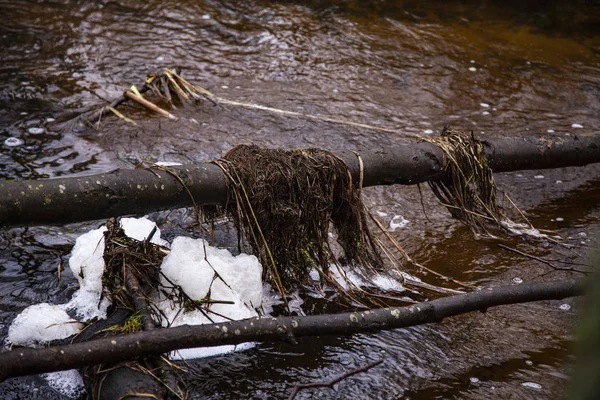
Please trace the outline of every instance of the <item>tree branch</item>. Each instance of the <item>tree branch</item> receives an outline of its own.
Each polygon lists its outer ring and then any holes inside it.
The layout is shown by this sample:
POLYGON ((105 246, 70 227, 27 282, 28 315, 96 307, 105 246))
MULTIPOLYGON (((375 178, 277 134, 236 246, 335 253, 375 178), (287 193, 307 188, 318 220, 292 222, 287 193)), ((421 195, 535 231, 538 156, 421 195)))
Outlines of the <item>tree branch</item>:
MULTIPOLYGON (((233 199, 229 198, 226 180, 219 166, 209 163, 194 165, 185 165, 180 167, 120 170, 109 173, 89 176, 27 181, 12 181, 0 182, 0 226, 63 223, 106 218, 119 215, 142 214, 154 211, 204 204, 222 204, 233 199)), ((600 162, 600 135, 589 136, 501 138, 491 139, 483 142, 490 166, 494 172, 579 166, 600 162)), ((415 184, 426 181, 439 180, 446 178, 443 151, 427 141, 379 150, 366 150, 359 152, 363 165, 363 186, 399 184, 415 184)), ((359 182, 361 167, 355 152, 344 151, 337 154, 346 162, 355 182, 359 182)))
POLYGON ((363 366, 350 371, 332 379, 328 381, 323 381, 307 383, 300 383, 293 386, 293 390, 288 399, 289 400, 293 400, 297 394, 301 389, 319 387, 331 387, 340 381, 358 373, 367 371, 372 368, 382 363, 384 359, 380 359, 363 366))
POLYGON ((583 291, 584 280, 564 280, 559 281, 496 287, 466 294, 447 297, 406 307, 387 308, 340 314, 297 317, 259 318, 196 326, 182 326, 94 340, 82 343, 38 349, 18 348, 0 354, 0 381, 10 377, 76 368, 99 363, 111 363, 143 356, 160 354, 179 349, 195 347, 206 347, 257 341, 289 341, 290 337, 329 335, 346 335, 363 332, 372 332, 406 327, 441 321, 445 318, 478 310, 485 310, 493 306, 563 298, 580 295, 583 291))

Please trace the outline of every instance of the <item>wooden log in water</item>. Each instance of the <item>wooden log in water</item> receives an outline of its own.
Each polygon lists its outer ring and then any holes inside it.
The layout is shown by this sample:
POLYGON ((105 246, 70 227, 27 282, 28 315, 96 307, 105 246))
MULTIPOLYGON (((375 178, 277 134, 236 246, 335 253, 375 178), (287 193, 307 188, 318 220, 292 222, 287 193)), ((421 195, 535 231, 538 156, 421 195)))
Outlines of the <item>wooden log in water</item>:
MULTIPOLYGON (((201 163, 168 168, 156 167, 145 169, 117 170, 109 173, 80 177, 0 182, 0 227, 19 225, 58 224, 127 215, 205 204, 221 204, 232 200, 229 196, 226 180, 221 169, 212 163, 201 163)), ((600 134, 562 137, 528 137, 496 138, 483 141, 489 164, 494 172, 504 172, 529 169, 543 169, 585 165, 600 162, 600 134)), ((428 142, 420 142, 412 144, 377 150, 364 150, 359 152, 363 165, 363 186, 399 184, 408 185, 433 180, 441 180, 446 177, 444 155, 440 148, 428 142)), ((346 163, 356 182, 358 182, 361 168, 357 154, 349 150, 337 153, 346 163)))
POLYGON ((76 368, 97 364, 118 362, 142 356, 156 355, 183 348, 214 346, 262 341, 291 341, 299 337, 330 335, 348 335, 356 333, 395 329, 441 321, 445 318, 479 310, 483 311, 495 306, 553 299, 557 300, 583 294, 584 280, 570 280, 502 286, 460 295, 456 295, 403 307, 386 308, 347 313, 296 317, 258 318, 195 326, 186 325, 173 328, 160 329, 94 340, 75 344, 34 349, 30 348, 15 348, 11 351, 0 353, 0 381, 12 377, 76 368))

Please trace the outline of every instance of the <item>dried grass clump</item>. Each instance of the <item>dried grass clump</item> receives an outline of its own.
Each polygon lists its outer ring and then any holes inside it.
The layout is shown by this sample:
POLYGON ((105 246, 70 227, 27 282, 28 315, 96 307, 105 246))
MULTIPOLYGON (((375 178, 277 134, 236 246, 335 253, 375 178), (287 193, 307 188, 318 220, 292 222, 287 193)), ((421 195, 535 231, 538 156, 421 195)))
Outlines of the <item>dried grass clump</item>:
POLYGON ((126 236, 117 219, 112 219, 107 222, 107 230, 105 234, 105 249, 104 253, 105 269, 102 277, 105 294, 110 297, 114 307, 118 307, 130 309, 135 312, 136 308, 131 299, 131 294, 127 290, 127 274, 132 274, 139 283, 141 294, 147 289, 160 288, 160 267, 166 254, 158 245, 150 243, 153 233, 143 242, 126 236))
POLYGON ((429 185, 436 196, 448 209, 453 216, 463 222, 477 232, 487 232, 486 227, 491 222, 495 222, 499 227, 504 216, 496 204, 496 186, 491 168, 489 167, 482 143, 472 135, 467 135, 445 126, 440 138, 426 140, 440 147, 444 152, 449 179, 444 181, 428 181, 429 185))
POLYGON ((360 190, 354 187, 352 177, 343 160, 329 152, 317 149, 295 150, 286 151, 282 150, 263 149, 253 145, 239 145, 215 162, 221 167, 227 177, 230 188, 235 197, 235 203, 229 204, 225 210, 233 219, 241 235, 245 237, 268 270, 270 277, 280 291, 304 280, 311 269, 315 267, 326 280, 330 263, 338 263, 330 244, 330 227, 337 235, 337 240, 344 254, 341 259, 344 263, 366 268, 376 267, 383 264, 367 225, 360 190))

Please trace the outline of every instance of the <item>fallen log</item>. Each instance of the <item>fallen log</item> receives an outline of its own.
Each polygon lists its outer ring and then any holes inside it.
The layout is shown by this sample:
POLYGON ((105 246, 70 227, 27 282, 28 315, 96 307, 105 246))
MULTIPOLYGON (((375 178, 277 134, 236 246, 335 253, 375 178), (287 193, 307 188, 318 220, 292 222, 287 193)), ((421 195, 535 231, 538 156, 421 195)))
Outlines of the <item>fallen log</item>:
POLYGON ((292 341, 298 337, 328 335, 344 335, 402 328, 441 321, 445 318, 479 310, 484 311, 494 306, 564 298, 581 295, 584 287, 584 280, 565 280, 559 281, 495 287, 465 294, 447 297, 406 307, 384 308, 358 312, 297 317, 257 318, 213 324, 160 329, 66 345, 38 349, 18 348, 0 354, 0 381, 12 377, 76 368, 103 363, 113 363, 142 356, 155 355, 179 349, 195 347, 205 347, 261 341, 292 341))
MULTIPOLYGON (((233 201, 228 192, 226 180, 221 169, 212 163, 169 167, 154 167, 147 169, 117 170, 110 173, 78 177, 22 181, 6 181, 0 183, 0 227, 19 225, 60 224, 135 214, 139 215, 154 211, 197 205, 218 204, 233 201)), ((563 137, 531 137, 490 139, 483 142, 490 167, 495 173, 527 169, 540 169, 579 166, 600 162, 600 135, 563 137)), ((380 150, 367 150, 358 152, 344 151, 337 153, 347 164, 355 183, 359 182, 362 160, 363 186, 399 184, 407 185, 436 180, 443 180, 446 176, 443 150, 427 141, 412 144, 380 150)))

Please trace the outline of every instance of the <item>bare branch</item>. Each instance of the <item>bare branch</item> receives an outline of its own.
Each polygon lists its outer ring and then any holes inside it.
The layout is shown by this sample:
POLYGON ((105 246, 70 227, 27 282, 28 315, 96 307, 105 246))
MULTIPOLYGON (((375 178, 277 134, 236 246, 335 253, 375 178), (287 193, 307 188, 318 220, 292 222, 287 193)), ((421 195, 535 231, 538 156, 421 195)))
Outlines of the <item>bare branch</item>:
POLYGON ((328 381, 324 381, 307 383, 303 383, 297 384, 293 386, 293 390, 288 399, 289 400, 293 400, 298 392, 302 389, 308 388, 321 387, 331 387, 342 380, 347 378, 353 375, 358 373, 367 371, 372 368, 382 363, 384 359, 381 359, 370 363, 366 365, 355 369, 343 374, 328 381))
POLYGON ((257 341, 289 341, 294 337, 326 335, 348 335, 356 333, 381 331, 443 321, 444 318, 501 305, 563 298, 582 295, 584 280, 564 280, 549 282, 502 286, 412 305, 408 307, 386 308, 357 312, 299 317, 258 318, 195 326, 182 326, 99 339, 81 343, 39 349, 17 348, 0 354, 0 381, 10 377, 77 368, 89 365, 122 361, 141 356, 156 355, 179 349, 195 347, 206 347, 257 341))
MULTIPOLYGON (((157 168, 126 170, 118 170, 111 173, 90 176, 26 181, 12 181, 0 182, 0 226, 62 223, 107 218, 118 215, 139 214, 194 205, 219 204, 231 201, 223 171, 213 163, 174 167, 168 171, 157 168)), ((533 137, 501 138, 482 142, 490 166, 494 172, 579 166, 600 162, 600 135, 540 138, 533 137)), ((446 177, 443 151, 432 143, 420 142, 379 150, 365 150, 360 152, 360 159, 363 164, 363 186, 399 184, 415 184, 426 181, 440 180, 446 177)), ((354 182, 359 182, 361 168, 355 152, 345 151, 337 154, 345 162, 352 174, 354 182)))

